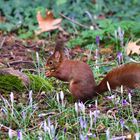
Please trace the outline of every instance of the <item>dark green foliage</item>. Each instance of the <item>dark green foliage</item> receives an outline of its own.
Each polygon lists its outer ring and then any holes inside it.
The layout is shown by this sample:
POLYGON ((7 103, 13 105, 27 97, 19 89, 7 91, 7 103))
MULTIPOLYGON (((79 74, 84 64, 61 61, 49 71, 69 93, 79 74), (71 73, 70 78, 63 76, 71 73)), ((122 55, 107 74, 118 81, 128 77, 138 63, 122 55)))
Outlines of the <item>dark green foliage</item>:
POLYGON ((140 1, 138 0, 125 0, 127 1, 118 0, 116 1, 104 0, 105 3, 107 8, 108 8, 108 12, 112 12, 113 14, 113 16, 108 16, 114 19, 123 20, 131 20, 140 21, 140 15, 138 14, 140 11, 139 7, 140 5, 140 1))
POLYGON ((71 39, 68 43, 67 45, 70 47, 73 47, 77 45, 84 46, 91 44, 96 43, 96 36, 99 36, 101 42, 106 44, 106 47, 109 44, 114 44, 116 43, 115 32, 118 28, 119 27, 121 27, 122 30, 124 30, 124 41, 128 41, 128 37, 130 38, 134 36, 138 38, 139 36, 140 30, 137 30, 140 28, 140 24, 138 22, 130 21, 122 21, 118 23, 113 23, 113 21, 108 19, 109 20, 100 20, 97 22, 99 25, 99 29, 95 30, 86 30, 79 33, 77 38, 71 39), (107 40, 109 41, 106 41, 107 40))
MULTIPOLYGON (((32 1, 16 0, 11 0, 13 1, 7 0, 1 0, 0 3, 0 15, 5 17, 6 19, 5 23, 0 23, 0 30, 7 31, 5 32, 17 31, 21 38, 26 38, 33 37, 34 31, 34 30, 38 28, 37 26, 36 13, 40 9, 45 17, 45 9, 52 10, 55 16, 56 17, 60 17, 59 13, 61 12, 62 13, 68 17, 84 25, 89 26, 93 25, 94 24, 99 24, 99 27, 103 28, 107 27, 110 27, 106 25, 110 24, 103 20, 102 20, 98 22, 96 18, 94 18, 100 15, 102 15, 110 19, 112 19, 113 23, 119 24, 120 21, 125 20, 130 20, 139 22, 140 18, 140 1, 136 0, 119 1, 99 0, 95 3, 91 0, 68 0, 70 1, 63 0, 59 0, 55 1, 55 0, 50 1, 42 0, 43 1, 37 0, 32 1)), ((72 33, 76 30, 80 30, 81 28, 80 26, 76 25, 71 22, 67 20, 63 19, 62 25, 65 30, 72 33)), ((139 28, 133 30, 137 32, 139 28)), ((111 32, 109 29, 108 30, 111 32)))
POLYGON ((6 0, 1 0, 0 9, 0 14, 6 18, 6 24, 5 22, 0 24, 0 29, 4 31, 9 31, 7 32, 18 30, 19 35, 20 34, 25 34, 20 37, 24 38, 28 38, 32 36, 33 35, 33 31, 37 28, 36 11, 42 8, 39 7, 49 8, 48 7, 50 4, 49 0, 48 2, 44 0, 40 1, 41 0, 29 1, 20 0, 15 0, 9 1, 11 0, 4 1, 6 0))

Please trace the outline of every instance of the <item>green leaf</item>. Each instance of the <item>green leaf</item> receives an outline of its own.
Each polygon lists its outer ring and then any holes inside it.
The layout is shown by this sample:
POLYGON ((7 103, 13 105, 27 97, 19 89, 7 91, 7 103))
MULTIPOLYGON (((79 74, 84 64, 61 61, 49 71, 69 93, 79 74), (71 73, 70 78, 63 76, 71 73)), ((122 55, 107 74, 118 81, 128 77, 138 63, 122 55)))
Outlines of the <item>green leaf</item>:
POLYGON ((59 6, 67 2, 67 0, 57 0, 56 2, 57 6, 59 6))

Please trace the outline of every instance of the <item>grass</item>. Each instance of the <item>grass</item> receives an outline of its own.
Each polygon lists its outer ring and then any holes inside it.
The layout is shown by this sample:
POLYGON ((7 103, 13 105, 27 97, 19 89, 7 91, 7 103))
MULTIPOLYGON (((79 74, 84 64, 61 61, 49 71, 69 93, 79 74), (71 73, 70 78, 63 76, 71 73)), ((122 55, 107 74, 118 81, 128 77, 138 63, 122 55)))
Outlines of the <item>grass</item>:
MULTIPOLYGON (((110 91, 110 90, 103 95, 93 98, 92 102, 85 104, 81 102, 77 102, 75 103, 70 94, 67 85, 56 79, 50 79, 50 86, 48 81, 46 81, 45 76, 41 73, 39 68, 43 66, 42 60, 41 62, 38 54, 36 57, 38 74, 42 76, 38 80, 38 76, 34 75, 29 75, 31 79, 33 78, 37 81, 37 83, 32 80, 33 85, 26 92, 20 93, 13 91, 9 95, 4 93, 0 95, 0 103, 1 109, 0 116, 0 127, 1 125, 0 139, 19 139, 30 140, 34 139, 61 140, 68 140, 66 139, 75 140, 100 140, 112 139, 114 140, 126 138, 136 136, 139 140, 140 130, 139 124, 140 126, 139 100, 140 96, 138 91, 134 91, 130 92, 125 90, 121 87, 114 91, 110 91), (52 83, 55 83, 54 88, 52 88, 52 83), (49 92, 49 88, 54 89, 49 92), (40 90, 35 90, 39 88, 41 86, 40 90)), ((105 66, 104 61, 105 57, 100 56, 96 53, 98 61, 91 61, 89 56, 88 62, 94 72, 95 77, 96 81, 101 81, 100 77, 113 68, 111 67, 116 67, 119 63, 126 62, 124 52, 121 54, 124 55, 123 62, 118 56, 116 60, 107 61, 107 63, 105 66), (98 65, 98 67, 94 66, 98 65)), ((135 55, 134 60, 139 60, 135 55)), ((92 48, 86 48, 89 49, 92 51, 92 48)), ((89 54, 92 55, 92 52, 89 54)))
MULTIPOLYGON (((0 94, 0 139, 18 140, 69 140, 109 140, 126 139, 124 138, 132 139, 136 136, 136 140, 140 140, 140 113, 139 109, 140 107, 139 102, 140 96, 139 91, 129 91, 125 90, 121 87, 114 91, 109 91, 104 94, 94 98, 90 103, 86 104, 79 102, 75 103, 70 94, 67 85, 55 79, 51 79, 50 82, 46 80, 44 75, 40 72, 40 67, 45 66, 40 60, 39 55, 37 52, 35 62, 38 75, 29 75, 32 80, 33 85, 28 90, 21 93, 14 90, 7 94, 7 92, 0 94), (54 82, 54 86, 52 89, 52 84, 54 82), (49 89, 54 90, 48 91, 49 89)), ((136 55, 130 57, 125 55, 124 46, 131 39, 136 41, 139 37, 139 30, 140 26, 138 21, 133 22, 130 20, 136 16, 129 16, 134 12, 129 9, 121 15, 120 8, 115 8, 116 12, 114 12, 112 6, 116 6, 111 1, 109 7, 115 15, 111 15, 111 19, 105 20, 98 20, 95 22, 99 27, 99 29, 93 30, 89 29, 89 30, 82 29, 70 22, 63 20, 66 24, 64 29, 69 32, 71 31, 71 40, 66 44, 71 48, 78 45, 90 50, 90 53, 88 57, 88 63, 94 72, 96 81, 101 81, 102 76, 111 69, 125 62, 135 61, 139 62, 140 58, 136 55), (103 48, 113 46, 113 54, 108 56, 104 55, 99 55, 99 45, 103 48), (127 21, 119 21, 122 16, 126 17, 127 21), (114 16, 118 16, 119 22, 115 22, 118 20, 114 20, 114 16), (93 55, 97 59, 90 60, 93 55), (79 32, 76 38, 75 31, 79 32), (100 38, 97 43, 97 36, 101 37, 100 38), (122 55, 116 55, 119 51, 122 55), (96 51, 98 53, 92 53, 96 51), (123 61, 121 60, 123 55, 123 61), (132 11, 132 13, 128 14, 132 11)), ((24 11, 27 14, 20 13, 20 16, 25 18, 26 24, 15 30, 16 34, 21 38, 32 38, 34 29, 35 27, 30 25, 36 25, 35 14, 34 8, 29 9, 24 11), (31 17, 27 15, 31 13, 31 17)), ((84 19, 85 15, 82 13, 86 11, 78 5, 75 13, 78 17, 80 23, 84 24, 84 21, 89 24, 88 20, 84 19), (78 6, 80 10, 77 15, 77 10, 78 6)), ((2 28, 5 32, 9 32, 14 29, 13 26, 18 24, 4 24, 6 25, 2 28)), ((10 11, 9 15, 12 17, 10 21, 16 21, 16 12, 14 16, 10 11)), ((71 14, 71 9, 64 8, 65 13, 71 14)), ((8 12, 8 8, 11 12, 11 8, 9 5, 6 10, 3 6, 2 11, 8 12)), ((131 7, 137 5, 138 2, 132 1, 131 7)), ((89 10, 92 16, 92 12, 95 14, 95 9, 94 12, 92 7, 89 10)), ((23 6, 29 5, 31 3, 23 1, 24 5, 23 6)), ((52 32, 46 40, 56 34, 52 32)), ((17 9, 17 5, 12 5, 12 9, 17 9)), ((127 0, 124 7, 122 8, 127 8, 127 0)), ((72 3, 69 7, 73 9, 72 3)), ((122 5, 120 1, 118 7, 122 5)), ((109 13, 111 11, 109 10, 105 12, 109 13)), ((7 13, 6 15, 7 19, 9 17, 7 13)), ((48 5, 49 1, 44 5, 48 5)), ((53 12, 57 12, 56 8, 53 12)), ((40 6, 37 3, 34 5, 40 6)), ((104 4, 100 5, 104 7, 104 4)), ((102 9, 108 9, 107 7, 102 9)), ((105 13, 103 10, 101 13, 105 13)), ((139 15, 137 14, 137 20, 139 15)), ((134 8, 138 9, 139 7, 134 8)), ((42 53, 43 55, 44 49, 42 53)))
MULTIPOLYGON (((98 139, 102 140, 109 139, 117 140, 118 138, 123 139, 123 138, 132 137, 136 136, 138 140, 140 133, 140 127, 139 98, 140 98, 139 91, 129 91, 123 90, 123 87, 119 87, 116 91, 108 91, 103 95, 93 98, 92 102, 87 104, 83 104, 82 102, 77 102, 75 103, 70 94, 67 85, 56 79, 51 79, 50 82, 51 84, 45 79, 43 73, 40 73, 40 69, 43 65, 42 60, 41 62, 38 54, 37 57, 37 64, 38 75, 42 75, 38 80, 38 76, 34 75, 29 75, 31 79, 33 78, 37 81, 37 83, 32 80, 33 85, 25 92, 21 93, 14 91, 11 92, 10 95, 6 94, 0 94, 0 103, 1 109, 0 116, 0 127, 1 125, 0 139, 19 139, 30 140, 34 139, 61 140, 68 140, 66 139, 75 140, 98 140, 98 139), (51 83, 55 83, 54 87, 53 89, 51 83), (40 90, 35 90, 39 88, 41 86, 40 90), (49 88, 54 90, 49 91, 49 88)), ((105 57, 100 56, 97 54, 95 55, 99 56, 95 58, 99 61, 90 60, 90 55, 88 62, 94 72, 95 77, 96 81, 101 81, 100 77, 114 67, 115 67, 121 63, 127 62, 123 51, 122 50, 123 60, 119 58, 122 56, 117 57, 117 60, 107 61, 106 66, 104 61, 105 57), (94 66, 98 65, 98 67, 94 66)), ((139 61, 139 60, 135 55, 133 59, 139 61)), ((92 48, 86 48, 89 49, 92 51, 92 48)), ((89 54, 92 55, 92 52, 89 54)))
POLYGON ((18 93, 12 93, 6 98, 2 94, 0 102, 1 106, 1 115, 0 124, 3 131, 0 135, 0 139, 17 139, 17 137, 20 139, 30 140, 33 139, 45 139, 49 140, 56 139, 56 140, 79 139, 83 140, 88 139, 90 140, 95 139, 117 139, 117 137, 129 137, 134 135, 139 134, 139 118, 140 116, 137 110, 138 101, 135 100, 135 98, 139 98, 139 91, 136 91, 137 94, 131 93, 131 94, 121 88, 116 91, 109 92, 104 95, 93 99, 91 104, 84 104, 80 102, 72 103, 68 101, 69 95, 62 84, 62 90, 65 90, 60 92, 58 90, 54 90, 54 91, 50 93, 46 93, 43 91, 39 93, 35 93, 35 91, 30 90, 29 93, 23 93, 23 95, 18 95, 18 93))

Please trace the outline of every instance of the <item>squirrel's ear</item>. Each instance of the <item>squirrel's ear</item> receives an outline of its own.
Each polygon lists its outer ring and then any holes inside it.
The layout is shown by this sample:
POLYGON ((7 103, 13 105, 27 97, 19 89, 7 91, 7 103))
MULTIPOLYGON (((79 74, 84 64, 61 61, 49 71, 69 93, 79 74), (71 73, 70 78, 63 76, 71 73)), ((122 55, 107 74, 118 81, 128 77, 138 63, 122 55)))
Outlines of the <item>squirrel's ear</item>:
POLYGON ((56 60, 59 61, 61 56, 60 52, 58 51, 57 50, 54 54, 56 60))

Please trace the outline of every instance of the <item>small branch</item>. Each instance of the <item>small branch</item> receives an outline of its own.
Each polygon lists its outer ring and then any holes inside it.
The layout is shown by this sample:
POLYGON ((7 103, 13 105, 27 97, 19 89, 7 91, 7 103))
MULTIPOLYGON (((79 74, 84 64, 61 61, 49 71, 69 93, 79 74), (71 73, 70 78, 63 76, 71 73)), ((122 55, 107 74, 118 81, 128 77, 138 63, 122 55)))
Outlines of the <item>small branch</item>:
POLYGON ((136 43, 140 42, 140 39, 139 39, 134 42, 136 43))
POLYGON ((18 60, 16 61, 8 62, 8 65, 14 65, 22 63, 26 63, 33 64, 33 62, 32 61, 28 61, 18 60))
POLYGON ((119 136, 121 137, 115 137, 110 140, 124 140, 128 137, 124 136, 119 136))
POLYGON ((70 21, 75 24, 77 24, 77 25, 87 29, 89 29, 89 27, 78 22, 70 18, 65 16, 64 14, 60 13, 60 17, 61 16, 66 19, 70 21))
POLYGON ((2 132, 2 128, 3 128, 8 131, 10 130, 8 129, 11 129, 13 137, 14 136, 18 135, 17 134, 17 132, 9 127, 5 126, 2 124, 0 124, 0 128, 2 132))
POLYGON ((36 72, 37 74, 37 70, 33 69, 26 69, 22 68, 22 72, 28 71, 32 72, 36 72))
POLYGON ((4 43, 6 39, 6 38, 5 36, 0 45, 0 49, 2 49, 4 43))

